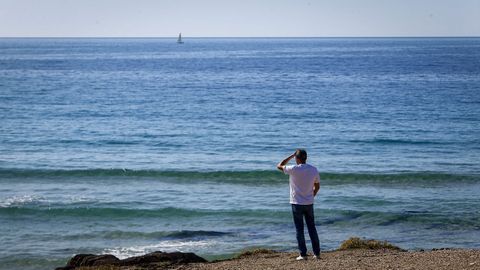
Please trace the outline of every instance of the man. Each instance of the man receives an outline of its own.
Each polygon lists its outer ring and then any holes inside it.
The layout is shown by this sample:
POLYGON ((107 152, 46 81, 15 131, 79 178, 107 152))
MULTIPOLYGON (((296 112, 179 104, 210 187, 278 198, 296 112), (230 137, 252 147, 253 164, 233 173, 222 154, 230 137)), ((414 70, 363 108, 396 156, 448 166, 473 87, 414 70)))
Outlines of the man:
POLYGON ((289 176, 290 190, 290 201, 292 209, 294 223, 296 228, 296 236, 300 253, 300 255, 296 260, 305 260, 307 255, 307 248, 305 243, 304 230, 304 218, 307 225, 309 235, 311 240, 315 260, 320 258, 320 249, 319 240, 314 221, 314 207, 313 209, 314 198, 320 188, 320 180, 318 170, 313 166, 306 163, 307 157, 307 152, 303 149, 297 149, 294 154, 291 155, 282 161, 277 165, 277 168, 289 176), (297 165, 285 166, 294 156, 297 165))

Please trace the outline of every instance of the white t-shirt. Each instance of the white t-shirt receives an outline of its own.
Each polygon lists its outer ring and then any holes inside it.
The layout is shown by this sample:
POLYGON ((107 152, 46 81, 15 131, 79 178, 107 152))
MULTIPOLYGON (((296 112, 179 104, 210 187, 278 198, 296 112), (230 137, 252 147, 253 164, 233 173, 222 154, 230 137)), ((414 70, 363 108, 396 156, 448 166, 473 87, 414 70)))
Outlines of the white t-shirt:
POLYGON ((320 177, 317 168, 311 165, 307 164, 301 164, 297 165, 284 166, 284 173, 290 176, 289 180, 290 184, 290 204, 306 205, 310 205, 314 203, 314 183, 319 183, 320 177))

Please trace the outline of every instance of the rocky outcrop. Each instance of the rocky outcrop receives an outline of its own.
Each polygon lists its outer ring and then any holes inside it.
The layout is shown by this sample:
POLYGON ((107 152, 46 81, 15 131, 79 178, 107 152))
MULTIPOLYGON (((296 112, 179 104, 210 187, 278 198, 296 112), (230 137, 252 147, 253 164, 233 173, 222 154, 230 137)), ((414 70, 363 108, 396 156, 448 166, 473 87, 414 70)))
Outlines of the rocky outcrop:
POLYGON ((72 270, 78 267, 105 266, 105 265, 120 266, 132 266, 147 267, 150 265, 155 265, 159 263, 164 263, 169 265, 193 263, 207 262, 206 260, 193 253, 189 253, 175 252, 169 253, 157 251, 145 255, 127 258, 123 260, 121 260, 114 256, 109 254, 104 255, 84 254, 80 254, 76 255, 70 259, 66 266, 57 268, 55 270, 72 270))
POLYGON ((125 259, 121 261, 120 265, 125 266, 137 265, 141 265, 159 262, 169 262, 173 264, 183 264, 192 263, 207 262, 206 260, 200 257, 193 253, 187 253, 177 252, 167 253, 159 251, 151 253, 141 256, 132 257, 125 259))
POLYGON ((105 255, 83 254, 79 254, 74 256, 74 257, 70 259, 65 268, 68 269, 74 269, 75 267, 86 266, 112 265, 117 264, 120 260, 116 257, 112 255, 109 254, 105 255))

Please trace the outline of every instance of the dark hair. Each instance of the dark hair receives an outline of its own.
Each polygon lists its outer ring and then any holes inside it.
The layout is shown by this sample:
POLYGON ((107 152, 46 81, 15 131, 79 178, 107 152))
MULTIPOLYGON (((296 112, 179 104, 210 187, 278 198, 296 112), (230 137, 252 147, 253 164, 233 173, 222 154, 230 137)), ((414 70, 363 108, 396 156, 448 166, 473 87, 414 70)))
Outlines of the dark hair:
POLYGON ((306 162, 307 158, 307 154, 306 150, 302 149, 297 149, 295 153, 295 157, 299 159, 302 162, 306 162))

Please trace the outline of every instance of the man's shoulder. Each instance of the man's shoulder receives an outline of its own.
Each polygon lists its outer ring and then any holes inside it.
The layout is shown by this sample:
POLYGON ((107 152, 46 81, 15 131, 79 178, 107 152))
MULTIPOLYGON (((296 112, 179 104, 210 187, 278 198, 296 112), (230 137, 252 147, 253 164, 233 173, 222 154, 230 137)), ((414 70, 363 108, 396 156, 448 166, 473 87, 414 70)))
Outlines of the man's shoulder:
POLYGON ((318 173, 318 169, 314 166, 310 164, 306 164, 308 167, 308 169, 317 171, 318 173))
POLYGON ((289 170, 294 171, 298 170, 299 171, 310 170, 314 170, 318 172, 317 168, 310 164, 306 163, 304 164, 290 165, 284 167, 289 170))
POLYGON ((317 168, 314 166, 310 164, 306 163, 305 164, 291 165, 290 164, 290 169, 293 170, 314 170, 318 172, 317 168))
POLYGON ((307 164, 298 164, 296 165, 290 165, 290 169, 293 170, 301 170, 308 169, 309 167, 305 165, 307 164))

